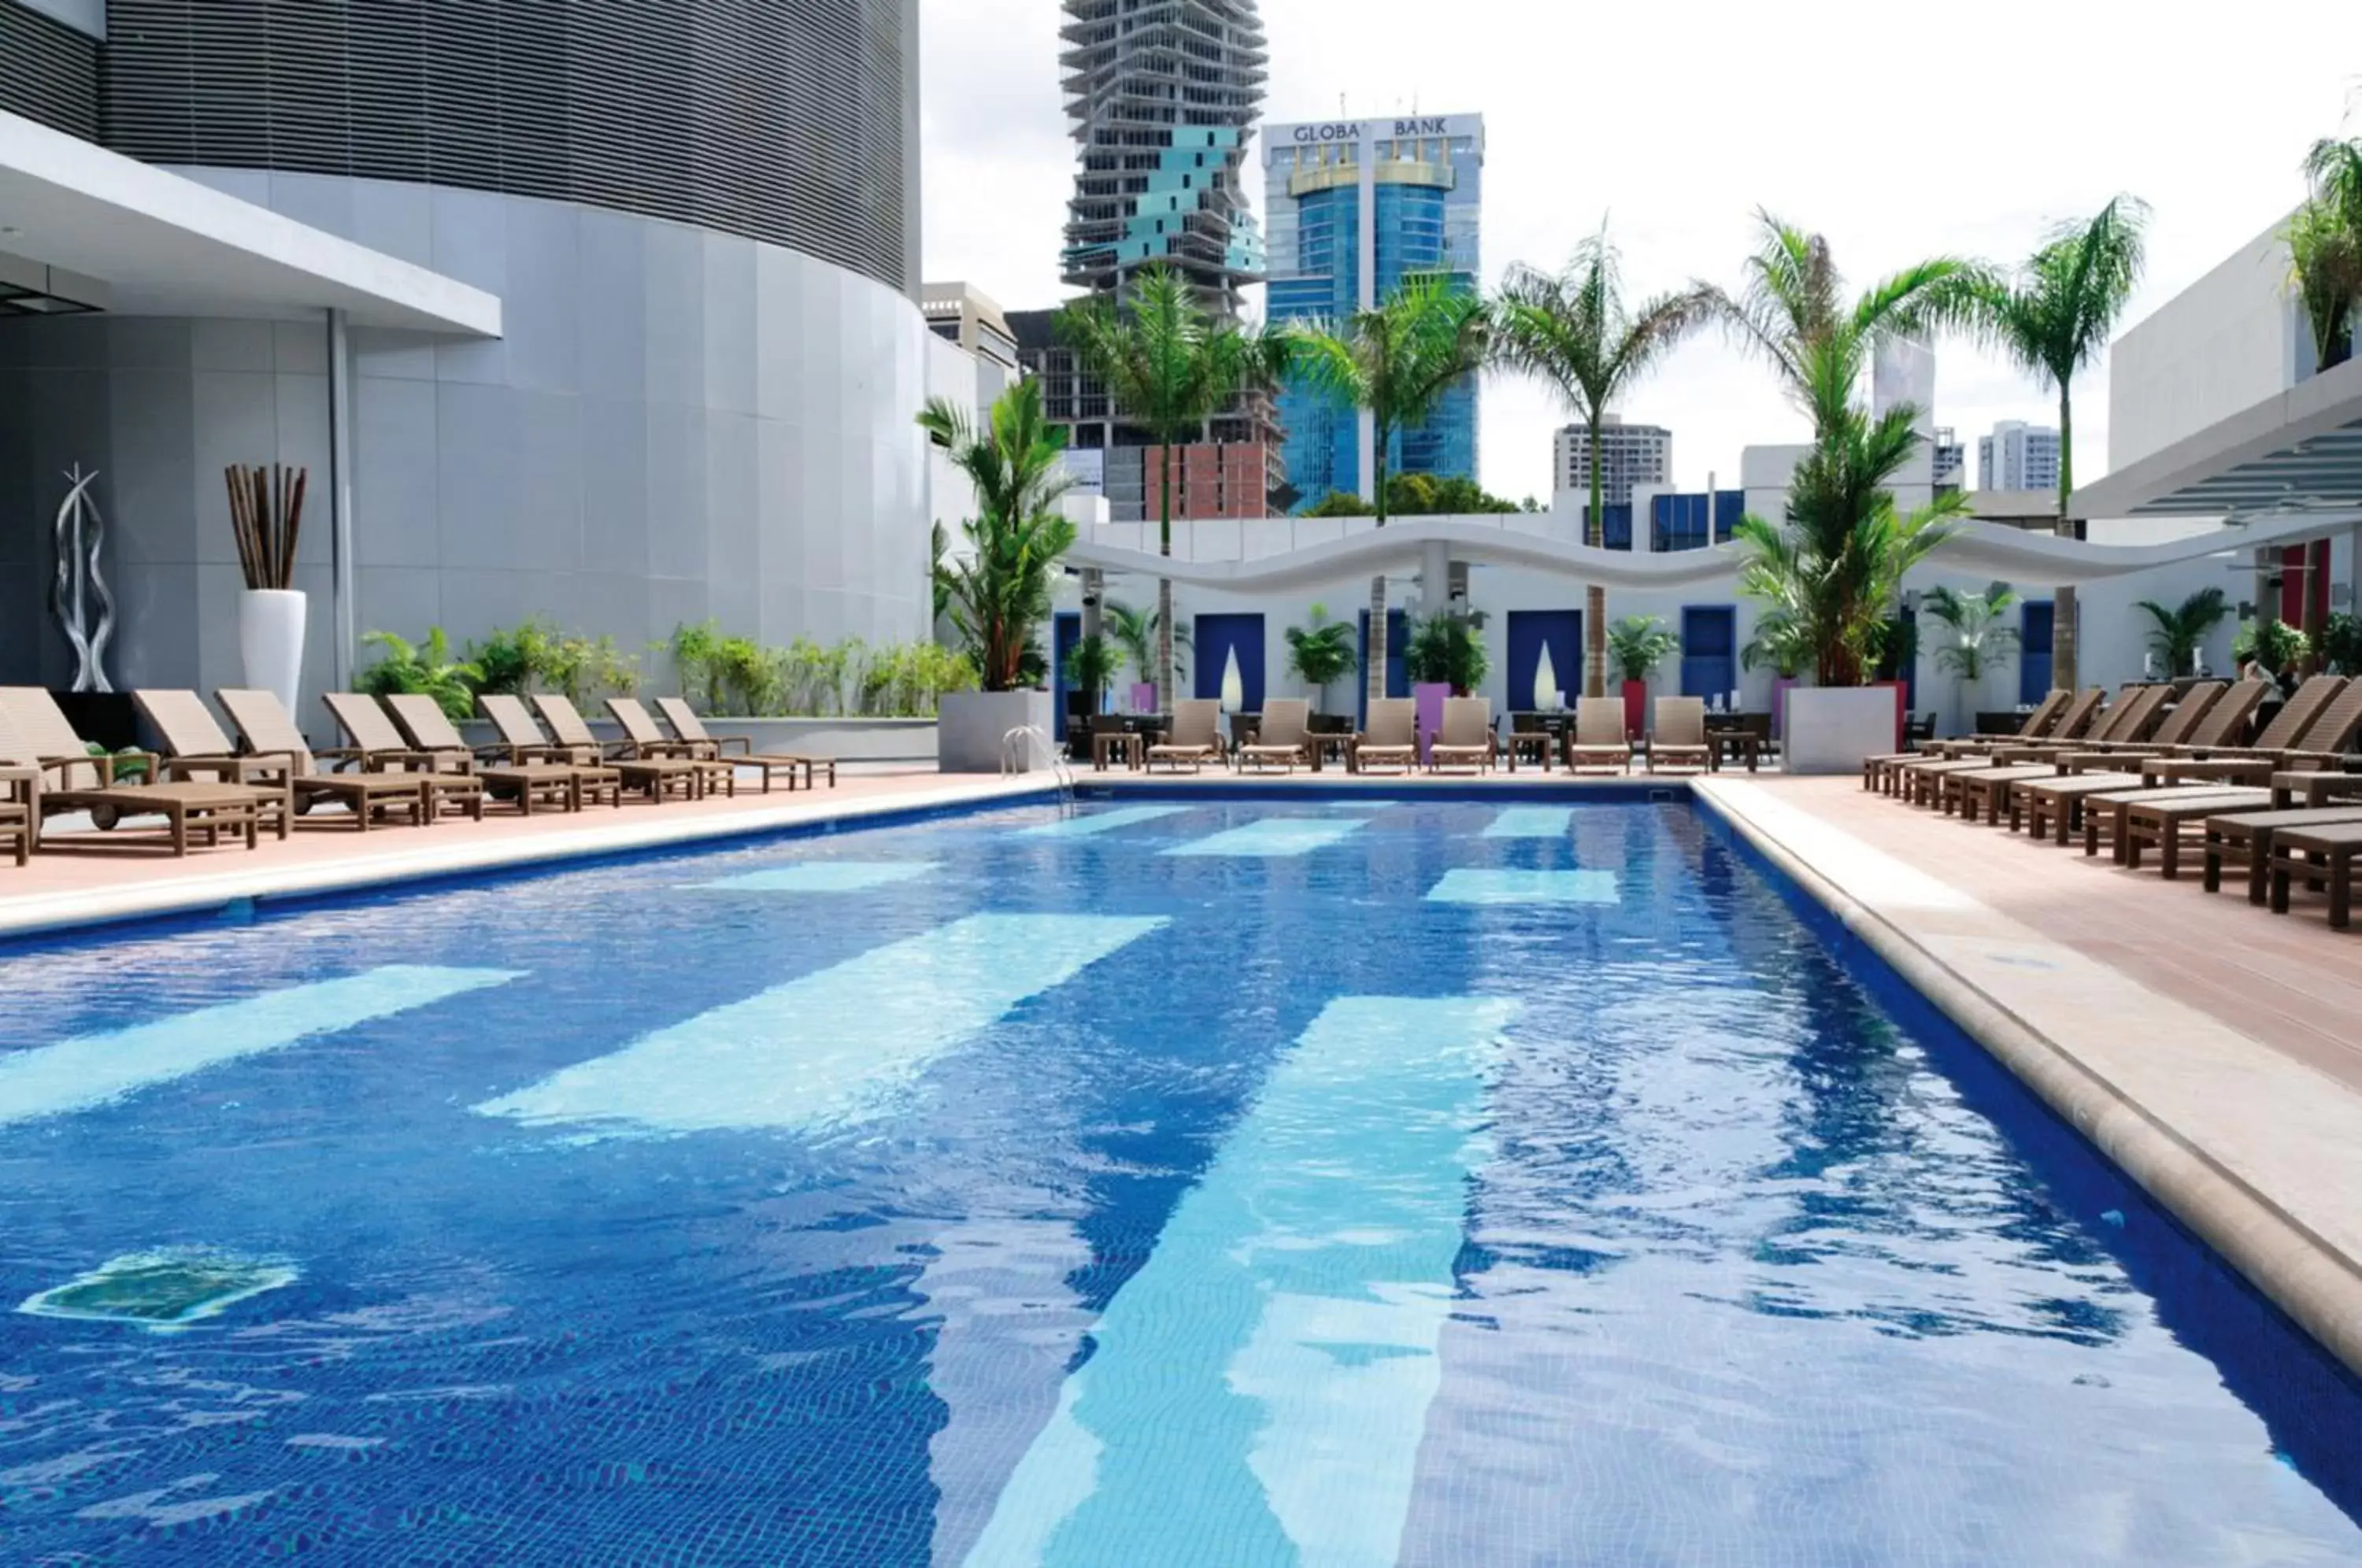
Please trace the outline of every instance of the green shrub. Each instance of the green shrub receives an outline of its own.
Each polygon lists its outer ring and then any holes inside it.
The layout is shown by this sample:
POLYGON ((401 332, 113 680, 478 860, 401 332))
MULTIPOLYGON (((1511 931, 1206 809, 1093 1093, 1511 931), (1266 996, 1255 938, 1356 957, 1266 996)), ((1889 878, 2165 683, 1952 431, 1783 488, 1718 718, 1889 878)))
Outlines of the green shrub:
POLYGON ((394 634, 374 631, 366 635, 361 641, 383 649, 378 662, 356 677, 356 690, 373 696, 417 693, 432 696, 444 712, 457 721, 470 717, 481 672, 474 664, 452 659, 447 637, 440 627, 433 627, 422 645, 414 645, 394 634))

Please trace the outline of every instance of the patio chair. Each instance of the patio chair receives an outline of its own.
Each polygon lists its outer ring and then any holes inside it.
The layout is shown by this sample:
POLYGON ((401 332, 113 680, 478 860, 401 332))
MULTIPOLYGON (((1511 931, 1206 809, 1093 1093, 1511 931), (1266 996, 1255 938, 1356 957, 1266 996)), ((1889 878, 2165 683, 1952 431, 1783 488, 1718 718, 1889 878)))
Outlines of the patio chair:
POLYGON ((127 818, 159 816, 164 819, 167 844, 175 856, 184 856, 193 836, 212 847, 227 830, 255 847, 266 818, 283 840, 289 831, 284 790, 209 782, 160 782, 160 759, 152 753, 91 755, 46 689, 0 688, 0 773, 7 781, 0 796, 24 807, 24 854, 41 844, 44 819, 60 813, 88 812, 94 827, 109 831, 127 818), (132 763, 143 766, 148 783, 116 782, 117 772, 132 763))
MULTIPOLYGON (((710 794, 717 785, 734 795, 735 769, 732 763, 719 758, 714 746, 668 735, 635 698, 611 696, 605 700, 609 712, 624 733, 628 756, 635 759, 686 759, 705 770, 704 790, 710 794)), ((767 767, 762 774, 763 791, 767 794, 772 775, 767 767)), ((789 789, 793 789, 793 772, 789 772, 789 789)))
POLYGON ((1706 736, 1705 699, 1694 697, 1661 696, 1655 701, 1655 723, 1647 754, 1646 770, 1651 774, 1679 767, 1699 772, 1707 767, 1711 754, 1706 736))
POLYGON ((622 775, 604 766, 547 761, 510 761, 510 746, 471 747, 435 698, 418 693, 401 693, 383 698, 384 706, 414 747, 452 770, 470 772, 483 781, 490 798, 513 801, 528 816, 537 802, 547 801, 573 811, 602 801, 621 808, 622 775))
POLYGON ((366 831, 379 813, 402 811, 421 825, 436 819, 446 801, 456 801, 466 813, 480 820, 482 812, 482 785, 471 776, 370 768, 366 758, 345 747, 334 755, 353 770, 321 772, 305 737, 274 693, 261 689, 217 689, 215 699, 231 718, 250 753, 292 757, 292 767, 288 781, 296 814, 301 815, 324 798, 347 805, 358 831, 366 831))
POLYGON ((1481 774, 1494 767, 1496 745, 1489 698, 1451 697, 1444 700, 1440 730, 1429 745, 1429 767, 1431 774, 1453 767, 1463 767, 1481 774))
POLYGON ((1352 742, 1349 754, 1349 770, 1364 773, 1390 767, 1407 773, 1418 764, 1417 700, 1409 698, 1378 698, 1368 701, 1365 726, 1352 742))
POLYGON ((2185 744, 2213 744, 2242 731, 2266 683, 2252 679, 2229 688, 2220 681, 2203 682, 2189 690, 2146 745, 2131 752, 2065 752, 2052 758, 2058 773, 2052 778, 2021 781, 2007 790, 1995 807, 1996 817, 2005 812, 2012 832, 2024 825, 2039 840, 2055 825, 2056 841, 2067 844, 2082 800, 2090 796, 2140 788, 2139 767, 2151 756, 2168 754, 2185 744))
POLYGON ((1597 771, 1628 772, 1632 754, 1625 728, 1624 707, 1621 697, 1583 696, 1577 701, 1575 726, 1565 745, 1565 762, 1570 772, 1597 771))
POLYGON ((1864 759, 1864 788, 1892 794, 1896 792, 1895 770, 1907 764, 1979 754, 1997 745, 2049 737, 2073 694, 2055 688, 2029 715, 2014 735, 1982 734, 1931 740, 1902 752, 1869 756, 1864 759))
MULTIPOLYGON (((2165 756, 2150 758, 2142 767, 2144 778, 2162 787, 2185 782, 2232 782, 2265 788, 2277 772, 2337 768, 2362 729, 2362 679, 2344 682, 2316 706, 2309 723, 2290 714, 2299 705, 2294 696, 2252 747, 2237 752, 2223 751, 2202 756, 2165 756)), ((2315 682, 2336 679, 2321 677, 2315 682)))
POLYGON ((1227 755, 1220 735, 1220 701, 1212 699, 1186 699, 1176 701, 1169 739, 1147 748, 1146 770, 1153 771, 1156 764, 1163 761, 1171 771, 1177 771, 1185 763, 1194 774, 1206 762, 1225 765, 1227 755))
MULTIPOLYGON (((764 768, 764 791, 768 790, 771 768, 786 770, 800 768, 805 789, 816 788, 815 776, 823 773, 831 789, 835 787, 837 775, 835 758, 799 753, 774 751, 756 752, 750 737, 743 735, 712 735, 684 697, 657 698, 657 710, 680 740, 699 748, 712 748, 704 754, 711 759, 725 757, 735 746, 734 765, 764 768)), ((794 774, 789 772, 789 789, 794 788, 794 774)))
POLYGON ((1306 699, 1269 699, 1262 712, 1260 731, 1254 742, 1238 747, 1238 763, 1242 771, 1278 767, 1292 773, 1296 767, 1311 765, 1309 729, 1310 704, 1306 699))
MULTIPOLYGON (((1939 800, 1939 781, 1947 772, 1959 772, 1994 766, 1993 753, 1999 745, 1981 752, 1904 762, 1888 771, 1893 792, 1913 804, 1930 805, 1939 800)), ((2070 703, 2050 734, 2059 740, 2078 740, 2090 732, 2101 715, 2107 694, 2104 688, 2093 687, 2079 694, 2070 703)))
MULTIPOLYGON (((601 742, 568 698, 560 693, 535 693, 531 702, 563 753, 563 760, 612 767, 623 775, 626 786, 641 790, 654 802, 676 791, 691 801, 703 800, 711 770, 704 765, 679 757, 652 758, 631 756, 628 741, 611 745, 601 742)), ((490 699, 479 698, 490 712, 490 699)), ((734 794, 734 776, 730 791, 734 794)))

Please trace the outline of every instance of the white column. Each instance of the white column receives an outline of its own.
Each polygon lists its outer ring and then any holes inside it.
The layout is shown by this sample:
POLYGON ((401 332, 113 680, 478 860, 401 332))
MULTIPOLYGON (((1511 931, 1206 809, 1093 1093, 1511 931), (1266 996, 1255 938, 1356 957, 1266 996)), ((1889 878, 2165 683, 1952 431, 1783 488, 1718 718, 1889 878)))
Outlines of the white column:
POLYGON ((1431 616, 1440 613, 1449 608, 1451 565, 1450 546, 1444 541, 1427 541, 1422 544, 1420 607, 1422 614, 1431 616))

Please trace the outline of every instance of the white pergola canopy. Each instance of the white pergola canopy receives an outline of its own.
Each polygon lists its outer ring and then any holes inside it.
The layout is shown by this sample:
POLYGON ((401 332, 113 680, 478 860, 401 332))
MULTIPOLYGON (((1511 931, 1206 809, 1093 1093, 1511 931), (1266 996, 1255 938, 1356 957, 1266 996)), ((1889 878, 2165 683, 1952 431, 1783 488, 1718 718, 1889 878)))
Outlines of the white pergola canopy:
POLYGON ((2241 517, 2287 512, 2362 512, 2362 359, 2318 374, 2073 492, 2069 510, 2081 519, 2151 516, 2241 517))
POLYGON ((352 324, 494 337, 502 331, 502 304, 495 295, 14 115, 0 112, 0 265, 9 260, 95 282, 104 297, 80 301, 119 314, 289 317, 341 309, 352 324))

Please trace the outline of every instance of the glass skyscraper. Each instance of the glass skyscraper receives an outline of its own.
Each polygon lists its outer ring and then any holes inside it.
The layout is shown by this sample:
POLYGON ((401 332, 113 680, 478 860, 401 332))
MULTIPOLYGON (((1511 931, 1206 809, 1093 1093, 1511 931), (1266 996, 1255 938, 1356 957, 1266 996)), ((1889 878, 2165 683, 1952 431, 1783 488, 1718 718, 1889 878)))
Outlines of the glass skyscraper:
MULTIPOLYGON (((1343 319, 1379 302, 1412 272, 1441 272, 1472 293, 1479 287, 1484 131, 1481 116, 1451 115, 1271 126, 1265 129, 1268 312, 1272 321, 1343 319)), ((1286 471, 1302 510, 1333 491, 1363 491, 1370 436, 1365 418, 1310 386, 1291 380, 1280 395, 1286 471)), ((1477 387, 1473 381, 1452 391, 1425 425, 1396 434, 1388 456, 1388 471, 1475 478, 1479 453, 1477 387)))

